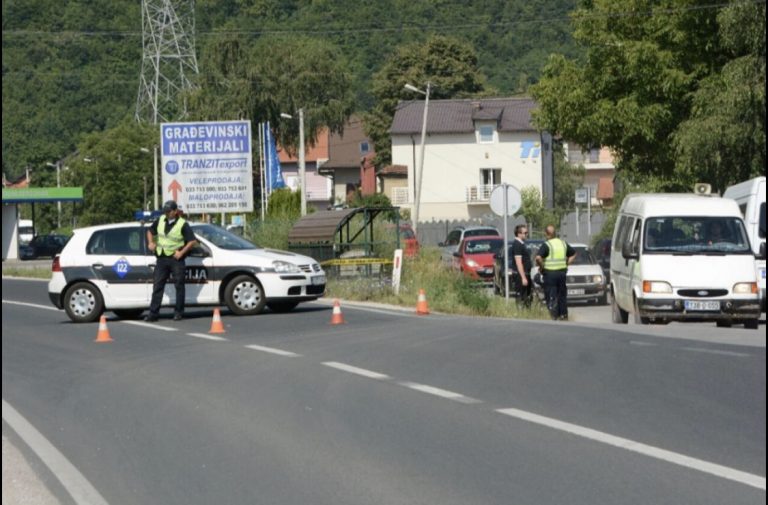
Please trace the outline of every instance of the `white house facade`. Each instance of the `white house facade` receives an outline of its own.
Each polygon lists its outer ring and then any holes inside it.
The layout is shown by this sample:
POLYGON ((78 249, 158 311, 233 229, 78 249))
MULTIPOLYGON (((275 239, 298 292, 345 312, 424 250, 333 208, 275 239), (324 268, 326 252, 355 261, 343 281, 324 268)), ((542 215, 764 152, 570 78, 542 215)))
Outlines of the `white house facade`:
MULTIPOLYGON (((489 198, 493 187, 508 182, 521 190, 527 187, 535 187, 543 194, 543 158, 545 153, 540 133, 531 126, 530 114, 535 104, 530 98, 508 99, 434 100, 429 103, 422 186, 420 200, 419 221, 464 219, 475 218, 490 214, 489 198)), ((420 155, 424 101, 401 102, 394 118, 391 132, 393 165, 408 166, 408 185, 392 196, 393 204, 413 210, 420 155)))

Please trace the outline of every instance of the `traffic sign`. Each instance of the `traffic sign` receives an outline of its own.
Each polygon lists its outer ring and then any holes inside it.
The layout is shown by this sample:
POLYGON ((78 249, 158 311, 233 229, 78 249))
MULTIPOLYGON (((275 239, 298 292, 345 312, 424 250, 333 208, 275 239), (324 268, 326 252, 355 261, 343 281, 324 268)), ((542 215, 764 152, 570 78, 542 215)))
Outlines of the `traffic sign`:
POLYGON ((589 192, 588 188, 580 188, 575 190, 575 203, 588 203, 589 196, 589 192))
POLYGON ((499 216, 512 216, 520 209, 522 202, 520 191, 515 186, 507 184, 503 184, 493 189, 490 196, 490 206, 492 211, 499 216), (506 197, 506 210, 505 207, 505 195, 506 197))

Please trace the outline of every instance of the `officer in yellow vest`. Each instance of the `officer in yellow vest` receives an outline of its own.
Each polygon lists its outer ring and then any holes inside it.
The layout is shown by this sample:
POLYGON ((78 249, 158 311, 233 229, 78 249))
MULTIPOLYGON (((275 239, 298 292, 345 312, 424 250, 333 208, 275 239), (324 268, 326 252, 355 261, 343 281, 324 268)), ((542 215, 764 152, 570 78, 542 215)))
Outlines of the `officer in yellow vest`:
POLYGON ((566 276, 567 268, 574 261, 576 252, 573 248, 563 240, 556 237, 556 231, 554 225, 548 225, 545 230, 547 240, 540 248, 535 260, 544 278, 544 288, 548 309, 553 320, 568 320, 566 276))
POLYGON ((162 301, 165 286, 172 273, 176 294, 174 316, 174 321, 183 319, 185 296, 185 255, 198 243, 190 226, 181 215, 181 211, 175 201, 169 200, 163 206, 163 215, 151 225, 146 234, 148 249, 157 255, 157 263, 154 271, 153 290, 149 312, 145 319, 150 322, 157 321, 162 301))

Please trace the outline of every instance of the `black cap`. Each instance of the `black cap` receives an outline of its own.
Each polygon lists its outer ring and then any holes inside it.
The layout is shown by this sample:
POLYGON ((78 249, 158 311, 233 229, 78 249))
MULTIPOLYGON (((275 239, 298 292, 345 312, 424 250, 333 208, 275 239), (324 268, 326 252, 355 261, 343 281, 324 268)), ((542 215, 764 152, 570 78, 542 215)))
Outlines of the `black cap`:
POLYGON ((162 209, 164 213, 165 213, 177 210, 178 207, 176 202, 174 200, 170 200, 165 202, 162 209))

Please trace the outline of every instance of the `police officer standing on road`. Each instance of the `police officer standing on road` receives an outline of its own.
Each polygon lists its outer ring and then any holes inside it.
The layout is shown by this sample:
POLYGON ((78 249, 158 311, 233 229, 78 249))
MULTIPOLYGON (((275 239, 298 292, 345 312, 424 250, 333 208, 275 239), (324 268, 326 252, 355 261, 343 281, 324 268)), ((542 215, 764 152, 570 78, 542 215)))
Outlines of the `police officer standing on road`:
POLYGON ((573 248, 563 240, 556 237, 556 231, 554 225, 547 225, 545 232, 547 241, 541 246, 535 259, 544 277, 544 287, 549 311, 553 320, 568 320, 566 276, 568 265, 574 261, 576 252, 573 248))
POLYGON ((154 271, 153 290, 149 312, 145 319, 150 322, 157 321, 162 301, 165 286, 171 274, 173 275, 176 294, 174 320, 179 320, 183 319, 185 296, 185 255, 198 243, 190 226, 181 215, 181 211, 175 201, 169 200, 163 204, 163 215, 151 225, 146 234, 148 249, 157 255, 157 264, 154 271))
POLYGON ((525 244, 528 234, 528 229, 526 225, 517 225, 515 228, 515 239, 512 246, 512 252, 513 264, 516 274, 514 277, 515 285, 515 289, 519 295, 519 299, 522 306, 526 307, 530 307, 532 295, 532 281, 531 274, 532 264, 529 251, 525 244))

